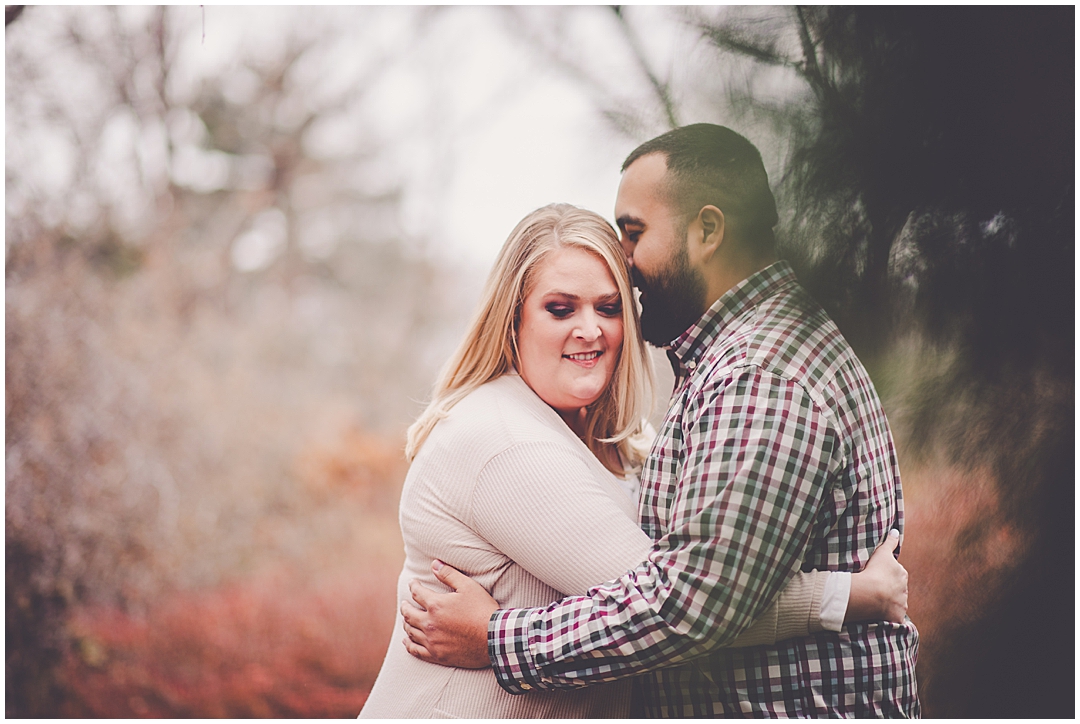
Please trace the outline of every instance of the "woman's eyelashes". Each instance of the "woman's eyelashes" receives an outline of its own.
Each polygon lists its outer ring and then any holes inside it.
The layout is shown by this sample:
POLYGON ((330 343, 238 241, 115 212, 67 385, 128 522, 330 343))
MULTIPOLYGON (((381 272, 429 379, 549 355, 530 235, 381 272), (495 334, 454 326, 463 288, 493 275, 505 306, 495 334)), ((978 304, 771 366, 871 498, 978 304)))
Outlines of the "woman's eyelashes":
POLYGON ((622 312, 622 306, 620 302, 616 302, 602 305, 598 307, 598 311, 605 316, 614 318, 620 316, 622 312))
MULTIPOLYGON (((545 305, 545 310, 557 319, 564 319, 570 317, 577 309, 578 306, 564 302, 550 302, 545 305)), ((622 312, 622 303, 617 301, 600 304, 596 307, 597 312, 603 316, 613 318, 619 317, 622 312)))
POLYGON ((568 317, 572 314, 574 310, 573 307, 564 303, 550 303, 545 305, 545 309, 556 318, 561 319, 568 317))

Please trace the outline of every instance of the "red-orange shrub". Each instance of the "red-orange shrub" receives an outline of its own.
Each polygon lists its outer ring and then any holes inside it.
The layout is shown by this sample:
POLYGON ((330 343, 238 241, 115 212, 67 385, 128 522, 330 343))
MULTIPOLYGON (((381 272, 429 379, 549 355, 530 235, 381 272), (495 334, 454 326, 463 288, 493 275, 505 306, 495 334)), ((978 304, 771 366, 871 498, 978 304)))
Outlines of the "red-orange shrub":
POLYGON ((395 606, 396 571, 387 565, 313 580, 296 572, 268 575, 208 592, 179 594, 138 614, 102 608, 76 610, 68 626, 75 645, 63 664, 62 676, 70 693, 67 716, 124 717, 354 717, 360 710, 376 676, 391 635, 395 606))

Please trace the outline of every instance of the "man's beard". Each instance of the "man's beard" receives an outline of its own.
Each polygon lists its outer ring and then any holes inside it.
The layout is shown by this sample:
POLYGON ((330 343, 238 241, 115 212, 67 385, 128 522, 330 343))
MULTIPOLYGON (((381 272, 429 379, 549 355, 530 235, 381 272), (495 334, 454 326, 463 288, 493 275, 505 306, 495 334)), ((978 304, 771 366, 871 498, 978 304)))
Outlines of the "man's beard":
POLYGON ((700 275, 690 268, 686 249, 682 248, 676 254, 670 266, 654 278, 645 277, 637 267, 631 267, 631 274, 635 285, 642 293, 641 331, 644 340, 657 347, 666 346, 680 336, 704 314, 705 283, 700 275))

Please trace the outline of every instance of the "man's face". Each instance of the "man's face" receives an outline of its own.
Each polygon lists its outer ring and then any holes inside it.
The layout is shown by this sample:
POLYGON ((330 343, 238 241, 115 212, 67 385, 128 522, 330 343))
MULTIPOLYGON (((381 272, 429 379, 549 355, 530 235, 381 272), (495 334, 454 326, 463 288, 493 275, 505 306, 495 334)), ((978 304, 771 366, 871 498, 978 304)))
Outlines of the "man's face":
POLYGON ((687 248, 687 222, 668 203, 665 192, 666 160, 661 153, 643 156, 630 165, 623 174, 616 202, 615 215, 621 234, 621 244, 631 265, 631 275, 640 292, 642 337, 657 347, 669 344, 698 320, 704 312, 705 284, 700 272, 690 264, 687 248))

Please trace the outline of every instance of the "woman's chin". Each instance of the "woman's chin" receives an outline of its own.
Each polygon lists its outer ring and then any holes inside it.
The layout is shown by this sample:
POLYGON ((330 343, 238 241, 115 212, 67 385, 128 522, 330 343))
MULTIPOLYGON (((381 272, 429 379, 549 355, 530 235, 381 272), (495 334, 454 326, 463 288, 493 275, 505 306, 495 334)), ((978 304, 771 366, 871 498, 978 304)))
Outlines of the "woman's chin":
POLYGON ((600 394, 581 394, 576 392, 571 395, 562 395, 557 399, 547 399, 540 394, 542 400, 562 415, 575 414, 583 408, 587 407, 600 398, 600 394))
POLYGON ((607 385, 605 384, 600 386, 591 386, 587 389, 575 391, 574 398, 574 403, 577 408, 586 407, 592 404, 601 397, 607 385))
MULTIPOLYGON (((529 384, 542 400, 555 409, 563 413, 579 410, 596 402, 608 390, 611 374, 597 374, 574 380, 563 380, 561 384, 538 385, 536 388, 529 384)), ((527 385, 530 380, 526 379, 527 385)))

